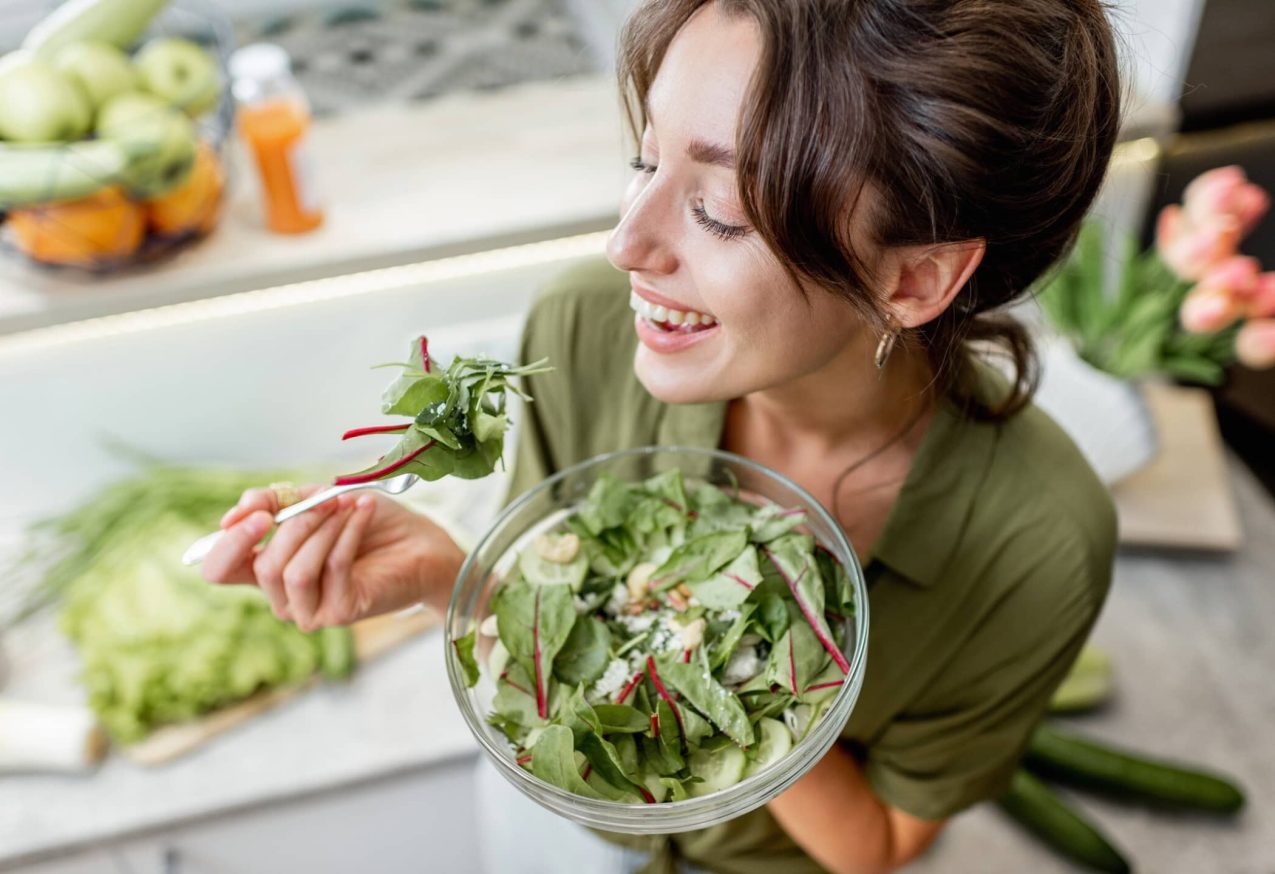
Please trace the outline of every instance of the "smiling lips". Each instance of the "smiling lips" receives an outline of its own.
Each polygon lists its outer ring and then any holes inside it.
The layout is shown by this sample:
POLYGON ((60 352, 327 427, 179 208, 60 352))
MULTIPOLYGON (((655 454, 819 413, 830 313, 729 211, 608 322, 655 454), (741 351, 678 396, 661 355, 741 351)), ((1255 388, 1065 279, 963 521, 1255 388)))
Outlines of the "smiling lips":
POLYGON ((699 333, 707 330, 717 325, 717 320, 711 315, 689 310, 679 310, 652 303, 634 292, 630 294, 630 307, 654 329, 671 333, 699 333))

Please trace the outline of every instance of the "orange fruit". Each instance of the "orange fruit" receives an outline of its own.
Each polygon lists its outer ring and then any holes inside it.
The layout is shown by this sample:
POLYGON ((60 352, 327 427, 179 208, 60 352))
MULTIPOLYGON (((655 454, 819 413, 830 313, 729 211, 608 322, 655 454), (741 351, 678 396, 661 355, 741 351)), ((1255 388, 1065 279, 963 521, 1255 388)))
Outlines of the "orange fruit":
POLYGON ((192 171, 183 184, 161 196, 145 202, 148 224, 157 234, 177 236, 193 231, 203 234, 208 232, 215 226, 220 210, 225 183, 224 169, 213 149, 206 142, 200 142, 192 171))
POLYGON ((145 214, 140 206, 128 199, 121 189, 112 187, 81 199, 16 210, 10 212, 9 223, 17 246, 31 258, 45 263, 84 266, 95 266, 128 257, 140 247, 145 235, 145 214))

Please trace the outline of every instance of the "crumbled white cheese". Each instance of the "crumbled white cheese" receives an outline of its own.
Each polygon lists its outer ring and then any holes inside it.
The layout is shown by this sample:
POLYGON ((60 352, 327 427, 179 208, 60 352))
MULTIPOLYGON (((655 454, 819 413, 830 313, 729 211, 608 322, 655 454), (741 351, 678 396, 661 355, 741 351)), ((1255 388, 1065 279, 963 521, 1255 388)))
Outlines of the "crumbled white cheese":
POLYGON ((577 614, 581 614, 590 612, 590 606, 588 602, 579 595, 574 595, 573 600, 574 608, 577 614))
POLYGON ((613 659, 609 663, 601 677, 595 682, 589 691, 588 696, 594 700, 608 699, 619 691, 627 683, 631 676, 630 664, 623 659, 613 659))
POLYGON ((724 622, 733 623, 738 620, 741 614, 739 610, 735 609, 727 609, 723 610, 717 611, 717 618, 724 622))
POLYGON ((611 591, 604 608, 607 613, 612 616, 618 616, 627 604, 629 599, 629 592, 625 585, 617 583, 611 591))
POLYGON ((763 668, 764 664, 758 656, 755 646, 741 646, 733 652, 724 669, 722 677, 722 682, 727 685, 741 684, 753 678, 763 668))
POLYGON ((632 635, 641 633, 649 629, 656 621, 658 615, 654 612, 649 611, 635 615, 622 614, 616 617, 616 621, 632 635))

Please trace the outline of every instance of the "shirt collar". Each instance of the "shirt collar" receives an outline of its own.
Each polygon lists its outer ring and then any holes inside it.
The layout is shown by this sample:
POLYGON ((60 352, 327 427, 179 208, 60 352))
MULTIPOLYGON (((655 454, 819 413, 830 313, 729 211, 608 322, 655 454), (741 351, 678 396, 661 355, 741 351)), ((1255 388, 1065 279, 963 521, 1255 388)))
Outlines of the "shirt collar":
MULTIPOLYGON (((916 586, 929 588, 942 577, 971 517, 977 495, 991 463, 998 431, 994 425, 972 421, 946 401, 937 408, 883 529, 869 556, 861 556, 866 570, 875 563, 883 564, 916 586)), ((726 402, 704 404, 661 405, 663 414, 656 432, 659 445, 673 445, 718 448, 725 420, 726 402)))

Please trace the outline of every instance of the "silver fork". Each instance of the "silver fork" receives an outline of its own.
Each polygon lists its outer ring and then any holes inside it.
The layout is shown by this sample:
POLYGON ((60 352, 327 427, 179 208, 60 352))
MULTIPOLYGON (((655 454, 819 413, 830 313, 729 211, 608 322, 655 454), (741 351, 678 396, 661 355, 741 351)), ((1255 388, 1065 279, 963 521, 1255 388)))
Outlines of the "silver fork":
MULTIPOLYGON (((275 515, 274 522, 277 526, 285 521, 348 492, 363 489, 376 489, 390 495, 398 495, 405 492, 419 481, 419 477, 413 474, 403 474, 394 477, 362 483, 350 484, 328 488, 282 510, 275 515)), ((222 529, 202 537, 191 545, 182 556, 182 563, 187 566, 201 563, 224 533, 222 529)))

